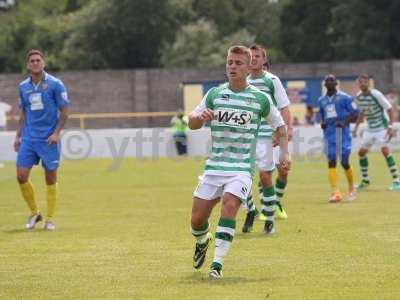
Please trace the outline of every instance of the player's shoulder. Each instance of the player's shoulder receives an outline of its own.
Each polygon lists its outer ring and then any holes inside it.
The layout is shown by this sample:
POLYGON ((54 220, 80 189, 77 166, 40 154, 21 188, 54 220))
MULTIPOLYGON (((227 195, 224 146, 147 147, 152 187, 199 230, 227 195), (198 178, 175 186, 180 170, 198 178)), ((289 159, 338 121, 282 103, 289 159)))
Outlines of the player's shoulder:
POLYGON ((324 101, 325 98, 326 100, 326 95, 321 95, 318 99, 317 101, 320 102, 324 101))
POLYGON ((352 97, 353 96, 351 96, 345 92, 341 91, 338 91, 337 95, 338 94, 341 98, 350 99, 351 101, 352 97))
POLYGON ((262 91, 256 87, 252 85, 248 85, 248 87, 246 90, 246 92, 250 93, 257 101, 267 103, 272 103, 272 99, 270 95, 262 91))
POLYGON ((25 79, 19 83, 19 87, 23 89, 24 88, 28 86, 31 80, 29 76, 28 78, 25 79))
POLYGON ((57 85, 63 84, 61 80, 57 77, 48 73, 46 73, 44 74, 45 78, 44 79, 49 83, 57 85))
POLYGON ((273 81, 277 81, 280 80, 278 76, 270 72, 266 71, 264 71, 265 76, 271 80, 273 81))
POLYGON ((225 90, 227 86, 226 84, 220 84, 222 85, 215 86, 210 88, 206 93, 204 97, 204 99, 208 102, 218 98, 223 94, 223 90, 225 90))
POLYGON ((383 95, 384 94, 380 91, 374 88, 373 87, 370 91, 371 95, 373 95, 375 97, 379 97, 383 95))
POLYGON ((208 90, 207 95, 210 98, 215 97, 222 93, 223 93, 223 91, 227 89, 227 83, 223 83, 225 84, 221 84, 217 86, 215 86, 213 87, 208 90))
POLYGON ((253 85, 249 84, 246 89, 246 92, 249 93, 250 93, 256 97, 268 97, 268 95, 264 92, 260 90, 260 89, 253 85))

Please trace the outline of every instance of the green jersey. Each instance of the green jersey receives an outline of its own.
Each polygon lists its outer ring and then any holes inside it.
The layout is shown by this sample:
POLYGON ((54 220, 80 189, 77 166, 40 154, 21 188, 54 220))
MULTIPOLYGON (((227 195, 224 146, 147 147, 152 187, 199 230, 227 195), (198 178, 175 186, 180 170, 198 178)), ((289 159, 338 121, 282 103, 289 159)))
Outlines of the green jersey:
POLYGON ((211 153, 205 167, 205 174, 226 176, 228 175, 245 174, 251 176, 253 167, 254 157, 254 147, 261 119, 268 118, 269 123, 275 128, 285 125, 278 110, 273 104, 271 97, 265 93, 250 85, 240 92, 233 92, 226 83, 218 87, 215 87, 209 90, 195 111, 199 114, 208 108, 214 111, 214 118, 210 123, 212 143, 211 153))
MULTIPOLYGON (((290 103, 282 84, 279 78, 273 74, 268 72, 264 71, 261 77, 253 78, 249 75, 247 78, 247 82, 252 85, 271 96, 274 105, 281 109, 289 105, 290 103)), ((265 138, 271 138, 273 132, 272 127, 268 124, 266 120, 262 120, 261 123, 258 135, 258 137, 265 138)))
POLYGON ((379 91, 375 89, 371 89, 367 94, 363 94, 360 90, 356 97, 356 102, 360 110, 366 118, 368 126, 368 131, 379 131, 388 128, 388 116, 386 111, 392 107, 390 103, 384 95, 379 91))

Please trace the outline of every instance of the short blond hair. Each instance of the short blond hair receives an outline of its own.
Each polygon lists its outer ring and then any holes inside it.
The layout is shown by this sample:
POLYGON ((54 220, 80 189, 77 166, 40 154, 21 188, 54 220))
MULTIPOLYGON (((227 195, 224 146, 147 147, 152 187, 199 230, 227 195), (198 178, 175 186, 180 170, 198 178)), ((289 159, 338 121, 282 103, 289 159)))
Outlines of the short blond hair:
POLYGON ((267 51, 265 47, 259 44, 254 44, 249 47, 251 51, 252 50, 256 50, 261 51, 265 59, 266 58, 267 60, 267 51))
POLYGON ((250 64, 252 57, 250 49, 248 47, 239 45, 236 45, 231 47, 228 50, 228 56, 231 53, 243 55, 246 55, 250 64))

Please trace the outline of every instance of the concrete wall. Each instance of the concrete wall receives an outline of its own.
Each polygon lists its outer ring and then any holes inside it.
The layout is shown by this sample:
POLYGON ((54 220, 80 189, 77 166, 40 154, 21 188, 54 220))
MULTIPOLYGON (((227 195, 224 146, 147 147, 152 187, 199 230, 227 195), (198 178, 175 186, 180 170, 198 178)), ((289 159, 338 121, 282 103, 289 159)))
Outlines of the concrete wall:
MULTIPOLYGON (((73 104, 71 108, 73 112, 81 113, 122 112, 174 111, 183 105, 181 85, 182 82, 199 81, 224 80, 224 69, 160 69, 113 70, 91 71, 68 71, 54 74, 63 80, 67 87, 73 104)), ((367 73, 375 77, 376 88, 386 91, 391 87, 400 87, 400 60, 384 60, 380 61, 319 63, 309 64, 279 64, 273 65, 273 72, 282 78, 320 77, 332 72, 339 76, 353 76, 362 73, 367 73)), ((169 118, 141 118, 139 119, 131 119, 95 120, 87 121, 87 128, 144 127, 163 127, 169 125, 169 118)), ((0 74, 0 100, 6 101, 16 107, 18 100, 17 85, 23 78, 21 74, 0 74)), ((68 127, 79 127, 78 121, 70 121, 68 127)))
MULTIPOLYGON (((162 157, 176 158, 176 151, 171 132, 165 128, 144 128, 140 129, 68 130, 63 133, 62 140, 62 157, 66 160, 80 160, 90 158, 113 158, 113 165, 117 165, 125 157, 135 157, 139 159, 155 159, 162 157)), ((290 151, 293 157, 305 159, 312 161, 324 159, 324 144, 322 136, 322 131, 319 126, 311 127, 305 127, 301 126, 295 128, 292 142, 290 145, 290 151)), ((188 132, 188 152, 190 157, 199 157, 202 161, 204 157, 208 155, 211 147, 211 138, 209 129, 203 129, 188 132)), ((14 161, 16 158, 16 154, 13 150, 13 144, 15 132, 10 131, 8 132, 0 132, 0 161, 14 161)), ((391 148, 395 150, 400 150, 400 135, 397 135, 391 142, 391 148)), ((353 140, 353 152, 358 150, 361 141, 360 137, 353 140)), ((400 123, 396 123, 396 127, 400 130, 400 123)), ((359 134, 362 134, 362 127, 359 134)), ((377 150, 376 146, 373 150, 377 150)))

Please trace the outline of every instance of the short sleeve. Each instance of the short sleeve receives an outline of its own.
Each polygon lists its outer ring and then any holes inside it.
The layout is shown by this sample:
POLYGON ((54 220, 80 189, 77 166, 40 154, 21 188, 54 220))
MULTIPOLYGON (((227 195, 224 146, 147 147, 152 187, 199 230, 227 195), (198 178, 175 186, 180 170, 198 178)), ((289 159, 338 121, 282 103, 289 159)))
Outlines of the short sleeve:
POLYGON ((201 101, 198 105, 194 110, 193 112, 197 113, 195 114, 200 114, 208 108, 211 109, 213 109, 212 95, 212 91, 215 90, 212 88, 206 93, 201 101))
POLYGON ((25 108, 24 103, 23 95, 21 87, 19 89, 19 100, 18 105, 21 111, 25 112, 25 108))
POLYGON ((391 109, 392 107, 391 103, 388 100, 381 92, 375 89, 371 91, 371 93, 378 101, 381 107, 386 110, 391 109))
POLYGON ((325 116, 324 109, 322 103, 322 98, 319 98, 318 101, 319 113, 320 119, 322 123, 325 121, 325 116))
POLYGON ((260 114, 265 117, 266 117, 267 122, 274 130, 281 126, 282 126, 286 125, 278 109, 273 103, 271 98, 267 95, 263 93, 267 101, 265 106, 265 110, 260 114))
POLYGON ((274 87, 274 97, 277 103, 278 108, 281 109, 290 105, 290 101, 282 84, 279 78, 275 76, 272 80, 274 87))
POLYGON ((69 99, 68 98, 68 94, 66 89, 64 85, 61 81, 57 81, 56 83, 55 94, 56 103, 58 108, 61 108, 69 105, 70 103, 69 99))

